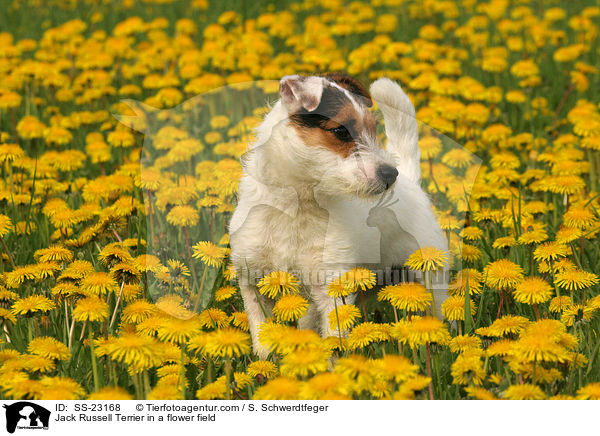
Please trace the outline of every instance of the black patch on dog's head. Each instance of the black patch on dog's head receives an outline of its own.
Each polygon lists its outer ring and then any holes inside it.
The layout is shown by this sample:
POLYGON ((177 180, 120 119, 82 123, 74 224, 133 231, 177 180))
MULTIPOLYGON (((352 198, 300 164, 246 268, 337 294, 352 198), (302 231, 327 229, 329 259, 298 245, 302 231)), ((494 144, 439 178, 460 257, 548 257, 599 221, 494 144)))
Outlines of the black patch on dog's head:
POLYGON ((346 89, 353 94, 364 97, 360 99, 360 102, 368 107, 372 107, 373 104, 371 95, 365 87, 355 78, 351 76, 344 73, 328 73, 323 76, 327 79, 336 83, 340 86, 346 89))
POLYGON ((324 76, 327 81, 323 89, 319 105, 312 111, 302 108, 289 115, 289 120, 307 145, 318 145, 323 146, 344 157, 348 156, 353 152, 358 138, 364 135, 375 136, 375 118, 370 112, 357 109, 352 99, 366 107, 370 107, 372 103, 369 93, 357 80, 349 76, 341 74, 329 74, 324 76))

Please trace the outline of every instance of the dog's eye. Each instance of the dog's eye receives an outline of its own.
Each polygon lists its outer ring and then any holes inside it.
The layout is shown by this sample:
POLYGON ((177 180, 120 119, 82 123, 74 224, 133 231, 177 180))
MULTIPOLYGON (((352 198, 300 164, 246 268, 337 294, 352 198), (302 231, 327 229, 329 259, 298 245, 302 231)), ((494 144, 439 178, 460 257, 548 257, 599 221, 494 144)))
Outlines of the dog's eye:
POLYGON ((340 140, 346 142, 350 142, 353 140, 352 136, 346 127, 342 126, 338 126, 338 127, 328 130, 330 131, 340 140))

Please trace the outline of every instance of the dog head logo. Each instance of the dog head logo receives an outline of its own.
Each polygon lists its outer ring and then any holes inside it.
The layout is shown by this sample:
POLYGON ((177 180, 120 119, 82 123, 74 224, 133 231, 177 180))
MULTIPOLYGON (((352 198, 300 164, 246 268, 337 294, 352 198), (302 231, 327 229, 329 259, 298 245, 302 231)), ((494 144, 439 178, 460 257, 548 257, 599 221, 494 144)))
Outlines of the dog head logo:
POLYGON ((34 403, 25 401, 21 401, 8 405, 4 405, 6 417, 6 428, 9 433, 14 433, 17 428, 22 429, 48 429, 49 425, 50 411, 43 407, 34 403))

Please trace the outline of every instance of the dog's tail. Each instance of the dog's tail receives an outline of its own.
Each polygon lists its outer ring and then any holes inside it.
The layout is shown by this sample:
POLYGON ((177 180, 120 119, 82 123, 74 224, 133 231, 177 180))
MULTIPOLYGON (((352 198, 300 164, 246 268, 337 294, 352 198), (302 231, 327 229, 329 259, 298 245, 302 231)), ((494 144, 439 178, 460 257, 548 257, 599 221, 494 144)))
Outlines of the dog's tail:
POLYGON ((371 84, 370 93, 384 116, 386 136, 388 140, 386 149, 393 155, 398 171, 412 181, 419 184, 421 179, 420 160, 420 152, 418 144, 418 130, 414 106, 408 97, 397 83, 387 78, 380 78, 371 84))

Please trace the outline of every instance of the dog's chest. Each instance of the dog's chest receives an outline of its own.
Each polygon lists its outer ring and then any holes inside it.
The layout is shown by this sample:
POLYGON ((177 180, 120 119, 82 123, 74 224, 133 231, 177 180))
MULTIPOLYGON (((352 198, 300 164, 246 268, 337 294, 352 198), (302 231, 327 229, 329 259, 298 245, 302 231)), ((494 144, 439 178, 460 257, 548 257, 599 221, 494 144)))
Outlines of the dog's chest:
POLYGON ((312 202, 308 204, 301 204, 296 214, 292 216, 270 207, 262 208, 256 219, 263 223, 264 229, 261 233, 262 241, 259 245, 261 249, 256 253, 259 257, 258 262, 279 269, 305 268, 321 263, 328 221, 328 212, 312 202))

